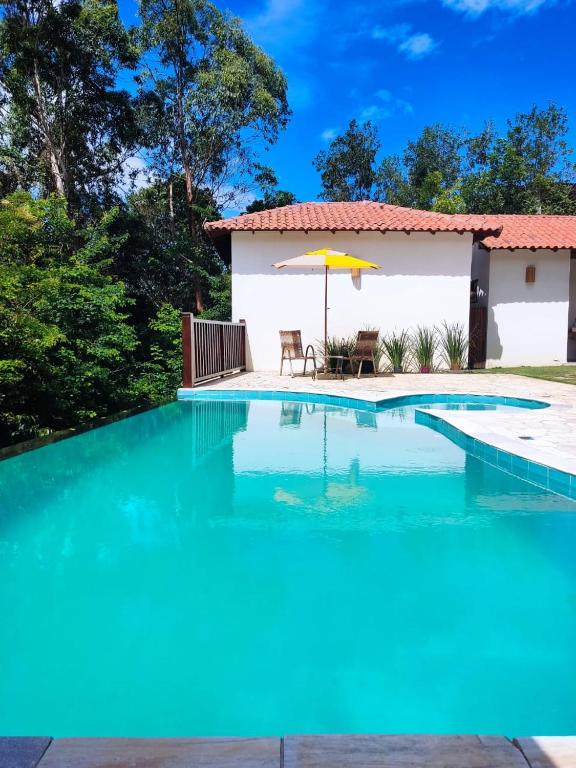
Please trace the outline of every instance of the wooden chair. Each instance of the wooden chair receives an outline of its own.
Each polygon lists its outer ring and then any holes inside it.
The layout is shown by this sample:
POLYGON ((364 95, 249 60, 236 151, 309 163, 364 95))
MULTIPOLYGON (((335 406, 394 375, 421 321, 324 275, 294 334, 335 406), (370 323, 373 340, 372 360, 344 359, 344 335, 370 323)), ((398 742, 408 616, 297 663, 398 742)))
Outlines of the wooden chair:
POLYGON ((368 330, 358 332, 355 346, 348 358, 350 362, 353 371, 353 363, 359 363, 357 376, 359 379, 361 375, 363 362, 372 362, 374 374, 377 375, 377 367, 375 359, 375 355, 378 345, 379 331, 372 331, 368 330))
POLYGON ((306 373, 307 362, 311 360, 313 364, 313 378, 315 378, 317 368, 315 352, 313 345, 307 345, 305 354, 303 350, 300 330, 292 330, 286 331, 280 330, 281 356, 280 375, 282 375, 285 360, 289 361, 291 376, 294 378, 293 361, 298 360, 304 360, 303 377, 306 373))

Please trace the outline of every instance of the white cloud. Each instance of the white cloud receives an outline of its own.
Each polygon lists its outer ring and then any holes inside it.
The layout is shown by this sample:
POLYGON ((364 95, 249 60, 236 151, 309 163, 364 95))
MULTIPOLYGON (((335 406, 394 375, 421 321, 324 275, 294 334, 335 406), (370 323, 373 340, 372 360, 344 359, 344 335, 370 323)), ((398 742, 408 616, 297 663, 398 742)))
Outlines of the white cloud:
POLYGON ((555 0, 443 0, 444 5, 472 17, 477 17, 489 10, 497 10, 517 15, 522 15, 536 12, 539 8, 545 4, 552 5, 555 0))
POLYGON ((420 34, 416 34, 409 37, 399 45, 398 50, 406 54, 409 59, 419 59, 431 53, 438 45, 428 33, 422 33, 420 34))
POLYGON ((414 114, 414 108, 411 103, 403 99, 396 99, 395 104, 398 110, 404 112, 402 113, 407 114, 411 115, 414 114))
MULTIPOLYGON (((400 24, 388 27, 374 26, 371 31, 371 37, 376 40, 382 40, 392 45, 396 46, 397 51, 404 54, 408 58, 412 60, 416 60, 428 55, 439 45, 428 33, 412 33, 412 27, 408 24, 400 24)), ((492 0, 443 0, 446 3, 489 2, 492 0)), ((533 2, 542 2, 545 0, 530 0, 533 2)), ((505 2, 512 2, 515 0, 499 0, 505 2)))
POLYGON ((386 89, 379 89, 374 95, 385 104, 371 104, 361 110, 358 116, 361 121, 379 121, 390 117, 395 114, 401 113, 406 115, 410 115, 414 113, 414 109, 412 105, 404 99, 395 97, 392 92, 386 89))
POLYGON ((379 121, 385 119, 391 115, 391 111, 379 105, 370 105, 362 110, 359 115, 360 121, 379 121))
POLYGON ((321 139, 326 142, 332 141, 337 135, 336 129, 332 128, 326 128, 320 135, 321 139))

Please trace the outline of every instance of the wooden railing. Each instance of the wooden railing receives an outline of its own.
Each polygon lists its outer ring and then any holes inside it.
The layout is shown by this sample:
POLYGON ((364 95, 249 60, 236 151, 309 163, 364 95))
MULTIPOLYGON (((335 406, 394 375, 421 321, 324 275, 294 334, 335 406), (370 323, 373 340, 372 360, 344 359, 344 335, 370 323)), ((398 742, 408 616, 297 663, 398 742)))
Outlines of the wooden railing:
POLYGON ((246 326, 243 320, 238 323, 203 320, 195 318, 192 313, 182 313, 183 385, 186 389, 209 379, 246 369, 246 326))

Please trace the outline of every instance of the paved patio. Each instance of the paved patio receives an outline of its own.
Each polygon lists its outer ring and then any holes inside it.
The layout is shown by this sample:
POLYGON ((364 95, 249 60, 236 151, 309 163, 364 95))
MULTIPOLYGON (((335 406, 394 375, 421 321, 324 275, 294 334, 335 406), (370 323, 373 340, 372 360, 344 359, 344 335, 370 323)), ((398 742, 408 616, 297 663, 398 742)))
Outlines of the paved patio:
POLYGON ((576 386, 513 375, 465 372, 454 374, 407 374, 333 380, 314 381, 309 377, 280 375, 273 373, 253 372, 228 377, 196 389, 257 390, 330 394, 376 401, 401 395, 428 393, 479 394, 506 396, 543 400, 552 406, 542 410, 520 409, 516 412, 478 411, 434 411, 438 416, 467 434, 500 449, 565 472, 576 474, 576 386))
POLYGON ((92 738, 82 739, 0 738, 0 768, 574 768, 576 764, 576 739, 572 737, 525 738, 513 740, 497 736, 434 736, 352 735, 319 736, 310 735, 279 738, 229 739, 164 739, 92 738))

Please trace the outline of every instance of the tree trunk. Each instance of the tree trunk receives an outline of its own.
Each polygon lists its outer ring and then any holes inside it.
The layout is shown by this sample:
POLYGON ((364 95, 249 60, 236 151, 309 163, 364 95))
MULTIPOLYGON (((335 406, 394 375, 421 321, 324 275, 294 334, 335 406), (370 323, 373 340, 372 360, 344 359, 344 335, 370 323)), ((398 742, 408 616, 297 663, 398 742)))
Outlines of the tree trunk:
POLYGON ((44 136, 45 145, 49 160, 50 172, 54 187, 59 195, 66 197, 67 189, 65 179, 66 175, 61 153, 56 147, 52 135, 51 127, 46 108, 42 91, 37 61, 34 59, 34 68, 33 79, 38 111, 39 125, 44 136))
MULTIPOLYGON (((189 159, 189 149, 186 141, 182 82, 179 68, 176 66, 177 75, 176 79, 177 85, 176 101, 177 111, 177 125, 178 141, 180 149, 182 167, 184 172, 186 193, 187 226, 189 235, 192 242, 199 245, 202 243, 203 234, 201 225, 193 211, 194 195, 194 189, 191 165, 189 159)), ((196 308, 196 313, 204 312, 204 305, 201 286, 199 281, 196 277, 194 285, 196 308)))
POLYGON ((173 239, 175 238, 176 232, 175 221, 175 217, 173 197, 173 180, 171 179, 168 186, 168 199, 169 205, 170 233, 173 239))

